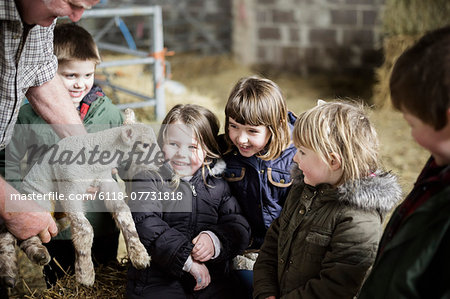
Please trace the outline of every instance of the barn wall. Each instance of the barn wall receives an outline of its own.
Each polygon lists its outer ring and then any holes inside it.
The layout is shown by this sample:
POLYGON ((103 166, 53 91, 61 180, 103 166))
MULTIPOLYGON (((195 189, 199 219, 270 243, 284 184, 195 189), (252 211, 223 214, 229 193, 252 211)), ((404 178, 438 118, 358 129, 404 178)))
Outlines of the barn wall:
MULTIPOLYGON (((233 53, 239 62, 248 65, 264 65, 299 72, 306 75, 320 71, 328 71, 334 73, 352 73, 371 72, 373 68, 381 63, 381 14, 384 7, 384 0, 103 0, 98 6, 116 7, 135 5, 158 5, 162 6, 165 46, 178 53, 187 52, 195 52, 203 54, 233 53)), ((148 22, 140 17, 127 21, 130 30, 139 46, 145 47, 149 41, 149 30, 148 22)), ((114 40, 123 38, 117 28, 108 33, 107 38, 114 40)), ((89 31, 101 30, 101 23, 96 22, 89 31)))
POLYGON ((357 72, 371 70, 379 61, 381 44, 380 39, 381 25, 380 18, 384 0, 234 0, 232 10, 234 24, 232 37, 233 45, 233 52, 239 60, 246 64, 267 64, 299 72, 303 74, 309 74, 318 71, 328 71, 340 73, 357 72))

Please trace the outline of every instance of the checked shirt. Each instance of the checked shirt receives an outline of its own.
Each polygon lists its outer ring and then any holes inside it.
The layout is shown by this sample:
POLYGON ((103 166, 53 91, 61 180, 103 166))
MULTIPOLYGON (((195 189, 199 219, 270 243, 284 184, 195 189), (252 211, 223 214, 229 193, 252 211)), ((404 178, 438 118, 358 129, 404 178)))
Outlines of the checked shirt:
POLYGON ((22 100, 29 87, 42 85, 53 78, 57 69, 57 60, 53 53, 53 31, 56 21, 49 27, 23 25, 14 1, 10 0, 0 0, 0 42, 2 46, 0 48, 0 149, 4 148, 10 140, 22 100))

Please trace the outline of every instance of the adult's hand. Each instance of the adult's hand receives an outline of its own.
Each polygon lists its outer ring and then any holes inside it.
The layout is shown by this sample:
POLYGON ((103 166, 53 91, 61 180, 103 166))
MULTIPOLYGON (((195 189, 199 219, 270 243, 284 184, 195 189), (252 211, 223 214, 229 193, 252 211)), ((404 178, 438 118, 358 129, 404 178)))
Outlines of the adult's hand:
POLYGON ((38 235, 43 243, 48 243, 51 239, 52 236, 56 236, 58 231, 55 223, 50 213, 46 212, 6 212, 5 219, 4 217, 5 224, 9 232, 10 232, 19 239, 23 240, 28 238, 32 236, 38 235))
POLYGON ((35 235, 38 235, 44 243, 50 242, 51 236, 56 236, 58 231, 55 223, 49 212, 42 211, 42 210, 35 202, 14 201, 10 201, 12 194, 19 194, 16 190, 0 177, 0 216, 3 220, 8 230, 19 239, 23 240, 35 235), (26 209, 22 212, 20 205, 26 205, 26 209), (7 200, 8 202, 8 208, 5 207, 7 200))

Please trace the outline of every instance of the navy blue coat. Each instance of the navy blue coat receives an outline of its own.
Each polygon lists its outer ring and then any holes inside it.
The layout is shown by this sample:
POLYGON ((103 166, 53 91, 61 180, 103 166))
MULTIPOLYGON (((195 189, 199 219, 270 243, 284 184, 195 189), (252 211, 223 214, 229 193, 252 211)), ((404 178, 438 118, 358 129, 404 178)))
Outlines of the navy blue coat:
MULTIPOLYGON (((266 232, 273 220, 279 217, 282 208, 286 199, 292 183, 290 172, 296 150, 295 145, 291 144, 276 160, 265 161, 255 156, 247 158, 240 155, 239 151, 235 148, 223 157, 227 165, 224 176, 231 188, 231 192, 237 199, 241 207, 246 218, 250 224, 252 232, 251 248, 260 248, 264 240, 266 232)), ((291 131, 296 120, 295 116, 289 112, 289 119, 291 131)))
MULTIPOLYGON (((128 294, 139 295, 145 297, 152 296, 144 290, 164 285, 171 281, 178 280, 185 289, 192 290, 195 285, 195 281, 191 274, 182 270, 184 265, 194 246, 191 241, 202 231, 208 230, 213 232, 220 240, 222 247, 218 257, 205 263, 211 275, 211 284, 207 288, 214 288, 214 283, 226 279, 230 272, 231 261, 233 257, 243 252, 249 243, 250 235, 249 224, 241 213, 241 210, 236 200, 231 194, 227 183, 220 176, 216 177, 207 171, 206 181, 209 186, 205 185, 200 168, 188 182, 181 180, 176 190, 168 184, 161 184, 161 178, 166 179, 172 177, 169 168, 163 165, 160 172, 160 178, 157 174, 141 173, 134 177, 132 185, 133 199, 149 191, 175 193, 175 197, 181 193, 183 197, 181 201, 164 201, 163 205, 156 204, 153 213, 149 205, 156 203, 152 202, 138 208, 138 205, 143 203, 131 202, 130 206, 140 239, 152 257, 151 266, 143 270, 138 270, 131 266, 128 275, 128 294)), ((217 171, 218 163, 211 171, 217 171)), ((222 172, 225 166, 222 160, 222 172)))

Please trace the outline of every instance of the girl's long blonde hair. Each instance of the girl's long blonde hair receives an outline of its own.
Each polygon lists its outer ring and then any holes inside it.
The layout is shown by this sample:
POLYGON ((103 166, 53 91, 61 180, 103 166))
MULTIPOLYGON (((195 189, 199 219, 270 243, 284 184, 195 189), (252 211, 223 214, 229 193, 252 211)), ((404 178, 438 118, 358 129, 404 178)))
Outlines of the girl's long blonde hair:
POLYGON ((331 153, 337 153, 341 159, 341 165, 343 172, 342 178, 338 184, 350 181, 354 182, 361 178, 369 175, 374 172, 379 168, 380 164, 378 155, 379 143, 376 131, 370 122, 365 112, 363 104, 340 101, 324 102, 319 100, 319 104, 313 108, 306 111, 299 116, 294 126, 293 137, 294 144, 298 147, 303 146, 314 151, 328 164, 332 160, 331 153))
POLYGON ((244 125, 258 126, 262 125, 267 127, 271 134, 270 138, 264 152, 256 155, 263 160, 270 160, 279 157, 283 150, 287 148, 290 142, 290 133, 288 124, 287 107, 279 87, 273 81, 255 76, 239 79, 230 94, 225 109, 225 137, 230 149, 233 144, 229 137, 229 118, 233 119, 237 122, 244 125))

